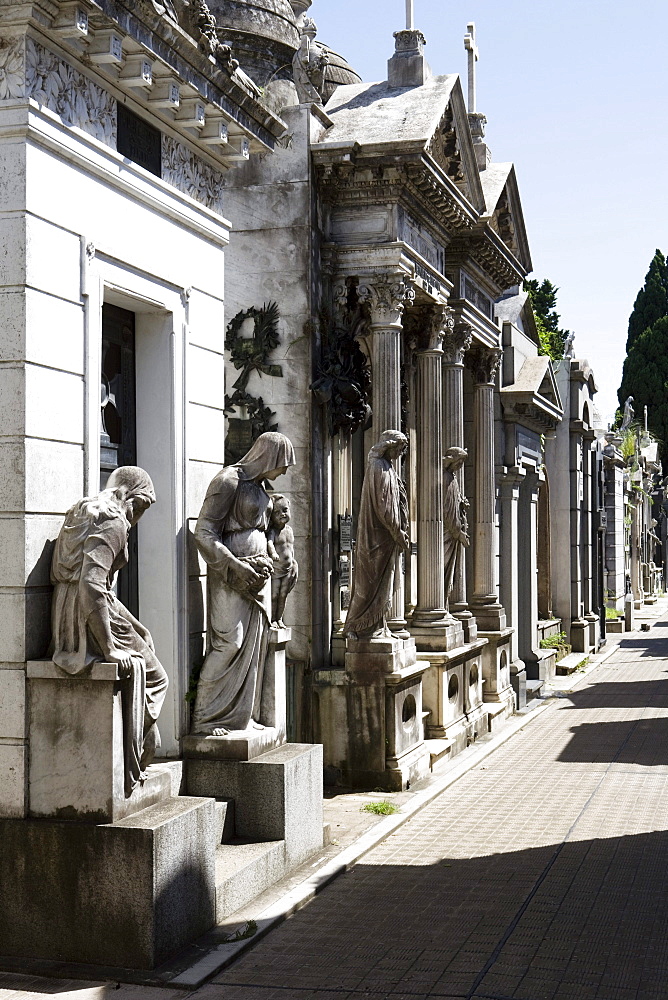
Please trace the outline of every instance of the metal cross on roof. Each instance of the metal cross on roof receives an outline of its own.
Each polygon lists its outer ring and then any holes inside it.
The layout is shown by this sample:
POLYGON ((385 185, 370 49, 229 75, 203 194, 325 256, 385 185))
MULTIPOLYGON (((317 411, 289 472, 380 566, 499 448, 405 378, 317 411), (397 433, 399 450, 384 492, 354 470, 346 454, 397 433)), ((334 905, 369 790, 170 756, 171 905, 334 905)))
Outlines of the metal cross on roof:
POLYGON ((414 30, 414 0, 406 0, 406 30, 414 30))
POLYGON ((467 25, 467 33, 464 39, 465 48, 468 53, 468 113, 472 114, 476 112, 476 66, 479 56, 479 51, 476 44, 475 37, 475 23, 472 22, 467 25))

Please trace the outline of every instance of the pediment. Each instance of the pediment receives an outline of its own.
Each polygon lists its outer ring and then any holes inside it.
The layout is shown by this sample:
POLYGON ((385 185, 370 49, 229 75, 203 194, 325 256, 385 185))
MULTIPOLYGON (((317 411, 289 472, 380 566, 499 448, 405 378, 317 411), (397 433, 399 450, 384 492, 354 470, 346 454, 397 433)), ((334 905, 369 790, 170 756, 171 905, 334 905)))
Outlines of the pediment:
POLYGON ((514 166, 512 163, 491 163, 481 175, 481 180, 485 198, 485 211, 486 221, 512 253, 526 269, 527 273, 532 270, 532 266, 526 230, 514 166))
POLYGON ((449 99, 436 128, 425 146, 425 151, 458 188, 467 200, 482 214, 485 210, 485 198, 473 146, 467 114, 459 78, 457 78, 452 88, 449 99))
POLYGON ((540 428, 542 433, 545 428, 553 428, 562 419, 563 407, 550 359, 546 356, 540 355, 526 359, 516 378, 515 382, 501 389, 501 396, 505 417, 534 428, 540 428))

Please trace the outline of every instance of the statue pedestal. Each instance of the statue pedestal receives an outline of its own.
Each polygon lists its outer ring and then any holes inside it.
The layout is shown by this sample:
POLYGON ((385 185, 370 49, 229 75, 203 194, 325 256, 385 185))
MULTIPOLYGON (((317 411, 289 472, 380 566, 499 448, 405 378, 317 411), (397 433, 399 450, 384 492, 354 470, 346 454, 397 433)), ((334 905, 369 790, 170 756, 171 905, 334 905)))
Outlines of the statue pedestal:
POLYGON ((483 657, 487 642, 484 637, 453 650, 421 654, 419 661, 424 669, 424 699, 429 712, 428 734, 430 738, 445 740, 451 743, 451 756, 459 752, 481 735, 488 732, 487 708, 483 703, 483 657))
POLYGON ((343 690, 346 698, 347 742, 342 769, 343 780, 357 787, 381 787, 390 790, 403 790, 427 774, 430 768, 430 753, 424 742, 422 694, 422 676, 427 665, 416 661, 415 641, 411 638, 404 640, 392 636, 370 639, 347 639, 345 662, 346 686, 331 686, 330 697, 343 690))
POLYGON ((170 797, 171 786, 169 773, 152 768, 146 781, 126 797, 124 789, 123 723, 121 701, 121 685, 116 664, 96 663, 79 675, 69 675, 51 661, 28 661, 29 713, 28 720, 30 752, 29 781, 29 816, 100 823, 113 823, 170 797))
POLYGON ((291 630, 272 628, 264 671, 261 711, 261 723, 267 727, 261 731, 252 729, 219 737, 193 734, 182 741, 188 795, 211 796, 234 803, 235 830, 236 836, 259 841, 284 841, 283 863, 286 871, 303 861, 323 845, 322 779, 322 747, 318 745, 286 743, 286 679, 285 648, 291 637, 291 630))
POLYGON ((28 819, 0 820, 0 922, 4 930, 0 950, 5 956, 144 969, 153 968, 210 928, 216 917, 215 843, 217 826, 216 807, 214 800, 171 795, 172 775, 177 783, 180 764, 151 765, 146 781, 125 798, 121 698, 116 665, 97 663, 80 675, 69 676, 49 660, 28 662, 30 763, 28 819))

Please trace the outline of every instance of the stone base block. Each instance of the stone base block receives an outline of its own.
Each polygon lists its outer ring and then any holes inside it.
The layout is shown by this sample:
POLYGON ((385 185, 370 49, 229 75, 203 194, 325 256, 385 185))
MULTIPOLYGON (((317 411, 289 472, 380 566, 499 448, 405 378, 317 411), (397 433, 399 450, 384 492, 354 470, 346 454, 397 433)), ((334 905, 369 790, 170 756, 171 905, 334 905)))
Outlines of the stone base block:
POLYGON ((429 773, 431 769, 431 751, 424 740, 419 745, 397 757, 387 757, 385 772, 379 776, 379 787, 389 791, 400 791, 408 789, 414 784, 429 773))
POLYGON ((451 620, 441 624, 428 625, 417 622, 411 626, 411 634, 414 638, 417 651, 450 650, 462 646, 465 642, 464 629, 460 621, 451 620))
POLYGON ((48 820, 0 820, 0 908, 2 912, 0 953, 7 956, 143 969, 151 969, 214 925, 215 915, 215 804, 212 799, 184 798, 171 799, 110 825, 99 825, 48 820))
POLYGON ((307 744, 286 744, 246 761, 239 761, 209 757, 189 758, 186 763, 186 784, 189 795, 204 795, 234 800, 236 835, 256 841, 285 841, 285 855, 288 868, 297 865, 323 846, 322 780, 322 746, 307 744))
POLYGON ((255 730, 233 733, 219 737, 213 736, 193 735, 185 737, 181 740, 182 751, 185 758, 247 761, 273 749, 285 742, 285 737, 272 727, 267 727, 262 730, 255 730))
POLYGON ((482 651, 482 669, 485 683, 483 695, 484 703, 495 706, 503 705, 503 715, 495 711, 495 716, 498 725, 502 719, 512 715, 515 710, 516 694, 512 685, 511 642, 513 631, 511 627, 498 632, 488 632, 480 633, 481 637, 487 638, 488 644, 482 651))
POLYGON ((124 787, 123 725, 120 684, 116 664, 95 663, 83 673, 75 676, 68 675, 51 661, 30 661, 27 666, 29 693, 29 816, 98 823, 112 823, 170 797, 171 784, 169 774, 152 769, 147 780, 126 797, 124 787))
POLYGON ((526 676, 528 680, 535 680, 539 679, 545 682, 551 680, 556 674, 556 650, 552 649, 544 649, 537 652, 535 660, 525 659, 526 676))
POLYGON ((625 625, 624 620, 620 618, 615 620, 611 619, 606 621, 606 632, 610 634, 620 634, 624 633, 625 629, 625 625))
POLYGON ((510 663, 510 676, 511 684, 516 700, 516 708, 518 711, 526 706, 527 702, 527 675, 524 663, 520 660, 516 660, 510 663))
POLYGON ((263 843, 239 843, 222 845, 218 850, 216 856, 216 921, 220 922, 269 888, 282 878, 286 871, 285 841, 272 841, 263 843))

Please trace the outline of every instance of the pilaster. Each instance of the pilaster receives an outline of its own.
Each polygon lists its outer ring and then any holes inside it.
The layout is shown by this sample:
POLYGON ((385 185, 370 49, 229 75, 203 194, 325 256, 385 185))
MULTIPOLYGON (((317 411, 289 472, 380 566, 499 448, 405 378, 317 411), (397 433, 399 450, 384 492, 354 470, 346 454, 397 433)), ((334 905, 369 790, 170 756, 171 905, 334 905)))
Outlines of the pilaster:
MULTIPOLYGON (((360 280, 357 291, 359 301, 368 306, 371 332, 372 404, 372 426, 373 440, 377 442, 384 431, 392 429, 401 430, 401 356, 402 318, 404 310, 414 299, 416 293, 408 283, 406 273, 402 271, 387 271, 360 280)), ((387 624, 395 634, 408 639, 404 606, 404 581, 401 567, 402 559, 398 557, 392 604, 392 615, 387 624)))
POLYGON ((498 599, 495 576, 495 471, 494 448, 494 396, 496 377, 501 359, 501 349, 476 345, 467 353, 467 360, 474 377, 474 417, 476 450, 475 457, 475 520, 473 533, 474 555, 474 574, 472 606, 480 629, 487 631, 502 630, 506 625, 505 612, 498 599))
MULTIPOLYGON (((452 447, 464 448, 463 383, 464 356, 472 344, 472 331, 469 325, 455 322, 451 312, 445 322, 443 342, 443 442, 445 449, 452 447)), ((452 590, 449 603, 449 611, 462 625, 466 642, 475 641, 477 634, 477 626, 466 600, 466 570, 464 554, 460 553, 454 577, 452 590)), ((463 465, 456 473, 461 493, 465 496, 464 471, 463 465)))

